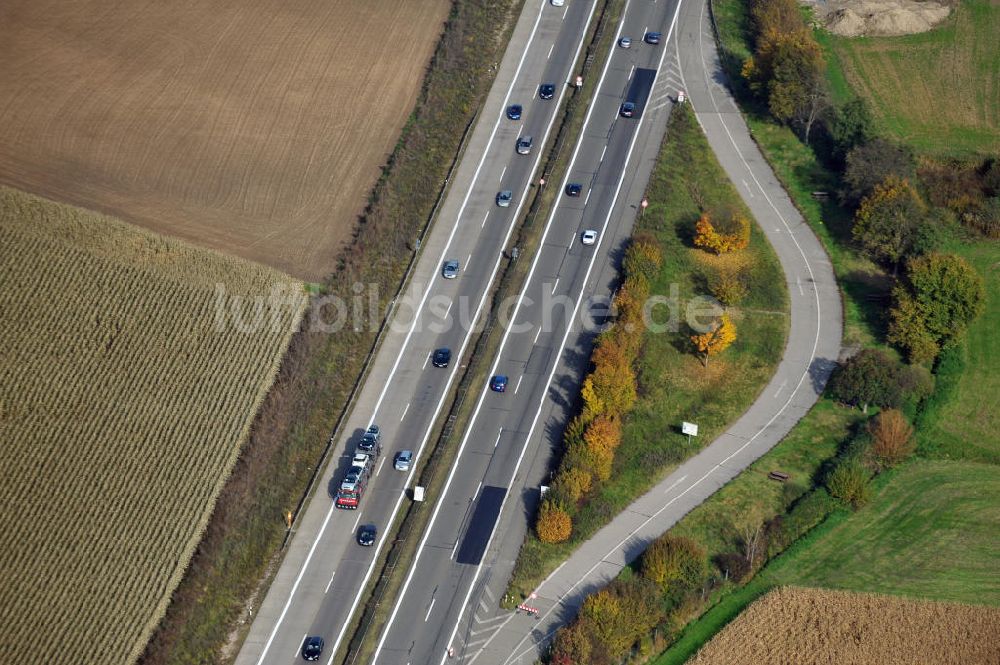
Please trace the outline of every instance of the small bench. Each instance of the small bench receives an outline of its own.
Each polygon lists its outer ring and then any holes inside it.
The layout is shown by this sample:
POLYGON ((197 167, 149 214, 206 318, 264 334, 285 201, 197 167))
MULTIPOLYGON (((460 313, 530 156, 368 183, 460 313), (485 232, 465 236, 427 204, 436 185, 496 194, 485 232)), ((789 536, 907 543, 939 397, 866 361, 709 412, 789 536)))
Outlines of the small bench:
POLYGON ((790 479, 790 474, 780 471, 772 471, 768 473, 768 478, 780 482, 785 482, 790 479))

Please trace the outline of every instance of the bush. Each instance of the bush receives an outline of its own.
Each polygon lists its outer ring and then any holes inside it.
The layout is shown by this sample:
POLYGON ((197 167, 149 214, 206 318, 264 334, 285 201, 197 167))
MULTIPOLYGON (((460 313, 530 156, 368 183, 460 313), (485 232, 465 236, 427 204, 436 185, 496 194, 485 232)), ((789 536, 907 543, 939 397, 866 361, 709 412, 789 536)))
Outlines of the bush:
POLYGON ((543 500, 541 505, 536 523, 536 532, 540 540, 547 543, 558 543, 568 540, 572 531, 572 522, 569 515, 562 506, 551 500, 543 500))
POLYGON ((858 458, 850 457, 841 460, 834 469, 826 483, 829 493, 836 498, 856 509, 866 504, 870 497, 870 476, 868 471, 858 458))
POLYGON ((813 528, 822 522, 840 504, 822 487, 818 487, 801 495, 785 514, 776 516, 768 523, 766 531, 767 539, 767 557, 772 558, 778 555, 813 528))
POLYGON ((850 358, 833 372, 828 385, 828 392, 834 400, 853 406, 860 406, 866 414, 869 405, 888 406, 897 406, 901 398, 897 362, 881 349, 865 349, 850 358))
POLYGON ((869 108, 863 99, 857 98, 842 106, 833 108, 827 115, 824 123, 831 145, 833 156, 837 163, 837 169, 842 170, 847 154, 856 147, 869 142, 875 138, 874 121, 869 108))
POLYGON ((843 177, 844 189, 840 195, 844 203, 854 206, 873 191, 876 185, 883 182, 890 176, 912 180, 916 170, 916 163, 913 153, 909 148, 881 139, 875 139, 853 149, 847 154, 845 171, 843 177))
POLYGON ((581 391, 587 413, 595 417, 602 414, 615 415, 622 415, 631 409, 637 397, 636 379, 632 364, 632 358, 627 355, 621 345, 617 344, 613 337, 603 337, 592 355, 594 370, 585 380, 581 391))
POLYGON ((696 223, 693 243, 697 247, 719 254, 723 254, 744 249, 749 246, 750 232, 750 222, 742 213, 731 211, 721 213, 714 222, 711 215, 704 213, 696 223))
POLYGON ((714 558, 714 562, 720 573, 737 583, 742 581, 747 578, 752 570, 752 567, 743 554, 738 552, 727 552, 718 555, 714 558))
POLYGON ((662 253, 655 239, 644 236, 639 236, 633 239, 625 253, 623 264, 623 270, 626 277, 634 276, 644 278, 647 283, 653 281, 658 275, 662 262, 662 253))
POLYGON ((973 230, 985 237, 991 239, 1000 239, 1000 196, 993 196, 980 203, 968 206, 960 215, 961 222, 964 226, 973 230))
POLYGON ((700 544, 688 538, 676 537, 666 533, 652 542, 643 553, 640 562, 640 570, 643 577, 657 585, 662 593, 667 593, 675 584, 687 588, 694 588, 702 582, 706 574, 706 553, 700 544))
POLYGON ((887 263, 895 269, 905 257, 930 250, 939 239, 935 238, 932 227, 928 221, 926 207, 919 195, 908 180, 890 175, 862 200, 856 213, 852 231, 853 238, 860 243, 865 252, 875 260, 887 263))
POLYGON ((561 499, 570 504, 574 505, 589 492, 592 486, 593 476, 589 470, 579 467, 573 467, 561 471, 557 476, 551 489, 561 499))
POLYGON ((880 413, 869 425, 869 430, 871 437, 871 445, 869 452, 879 468, 889 468, 903 461, 914 452, 913 428, 902 413, 895 409, 889 409, 880 413))
POLYGON ((578 620, 559 629, 553 641, 550 664, 555 665, 590 665, 592 648, 589 636, 589 627, 584 620, 578 620))
POLYGON ((960 338, 968 326, 983 310, 985 293, 982 278, 961 256, 934 253, 908 261, 905 280, 893 290, 895 304, 890 312, 889 341, 900 345, 914 362, 925 362, 933 360, 942 348, 960 338))
POLYGON ((716 298, 726 306, 734 306, 743 300, 749 292, 750 261, 744 253, 736 253, 717 256, 705 256, 706 280, 709 289, 716 298))
POLYGON ((599 643, 611 657, 617 659, 625 654, 637 638, 634 626, 630 625, 628 609, 619 596, 610 586, 586 596, 580 610, 580 618, 589 626, 591 639, 599 643))
POLYGON ((977 172, 976 165, 956 161, 940 162, 924 158, 918 170, 918 174, 923 185, 929 201, 932 205, 949 208, 960 215, 971 205, 983 199, 981 178, 977 172))

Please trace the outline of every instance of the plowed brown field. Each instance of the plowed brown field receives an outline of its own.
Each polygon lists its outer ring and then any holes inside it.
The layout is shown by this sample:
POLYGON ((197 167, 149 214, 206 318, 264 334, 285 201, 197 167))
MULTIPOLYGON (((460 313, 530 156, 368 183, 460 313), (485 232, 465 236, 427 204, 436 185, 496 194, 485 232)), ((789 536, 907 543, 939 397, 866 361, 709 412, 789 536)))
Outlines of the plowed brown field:
POLYGON ((51 198, 109 213, 154 230, 274 266, 303 279, 318 280, 332 269, 334 255, 349 236, 367 195, 411 110, 449 8, 449 0, 327 0, 131 0, 4 0, 0 12, 0 182, 51 198))
POLYGON ((699 665, 728 665, 732 663, 774 664, 887 665, 925 663, 940 665, 984 665, 1000 663, 1000 608, 908 599, 875 594, 800 588, 780 588, 757 600, 721 631, 689 662, 699 665))

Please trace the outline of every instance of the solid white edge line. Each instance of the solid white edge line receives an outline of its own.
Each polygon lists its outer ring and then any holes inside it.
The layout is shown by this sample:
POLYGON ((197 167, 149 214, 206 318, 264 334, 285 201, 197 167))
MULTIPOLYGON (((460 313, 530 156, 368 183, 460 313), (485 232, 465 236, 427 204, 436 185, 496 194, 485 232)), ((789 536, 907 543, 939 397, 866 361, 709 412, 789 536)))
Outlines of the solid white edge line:
POLYGON ((302 638, 302 639, 296 649, 293 657, 296 658, 299 656, 303 645, 304 645, 305 641, 308 637, 308 633, 305 633, 302 638))
MULTIPOLYGON (((418 545, 417 552, 406 579, 399 593, 395 604, 389 618, 384 627, 383 632, 372 658, 372 664, 376 662, 393 623, 397 615, 403 599, 411 582, 422 552, 424 546, 441 507, 442 503, 437 501, 429 523, 425 529, 423 537, 418 545)), ((556 117, 556 111, 564 98, 567 88, 566 86, 562 86, 558 101, 552 113, 541 144, 544 145, 550 133, 556 117)), ((574 57, 571 61, 569 67, 572 68, 578 59, 583 46, 584 36, 587 31, 582 32, 574 57)), ((457 461, 452 467, 446 480, 445 486, 442 491, 442 496, 447 493, 447 490, 453 479, 457 465, 457 461)), ((464 450, 466 444, 471 430, 467 430, 466 434, 463 438, 456 455, 456 460, 460 459, 461 455, 464 450)), ((525 186, 521 199, 514 217, 516 219, 524 200, 527 192, 532 183, 531 178, 525 186)), ((485 389, 480 393, 479 401, 474 412, 473 419, 477 414, 488 391, 489 390, 485 389)), ((592 1, 590 12, 585 23, 589 26, 596 8, 596 0, 592 1)), ((540 162, 542 150, 539 150, 536 157, 536 161, 531 171, 532 175, 536 171, 540 162)), ((551 221, 554 217, 555 208, 551 217, 543 233, 542 243, 544 243, 544 238, 548 231, 551 225, 551 221)), ((513 223, 508 230, 508 233, 504 243, 504 247, 509 239, 514 227, 513 223)), ((339 633, 338 640, 338 645, 346 628, 346 622, 339 633)), ((533 272, 539 256, 542 252, 539 252, 534 259, 531 270, 533 272)), ((492 367, 491 375, 495 373, 499 360, 499 356, 492 367)), ((486 292, 484 294, 480 304, 480 310, 486 299, 486 292)), ((499 254, 495 265, 498 266, 503 253, 499 254)), ((540 3, 540 8, 539 19, 541 14, 541 8, 545 6, 545 0, 540 3)), ((376 551, 376 556, 370 567, 374 567, 378 554, 376 551)), ((513 82, 512 80, 511 91, 517 78, 516 73, 513 82)), ((447 394, 447 389, 441 399, 442 404, 447 394)), ((522 55, 522 64, 528 50, 529 49, 525 49, 525 54, 522 55)), ((576 154, 579 149, 579 142, 578 146, 574 152, 574 160, 576 154)), ((463 342, 463 350, 469 338, 467 335, 466 342, 463 342)), ((505 339, 510 330, 509 327, 505 334, 505 339)), ((333 661, 332 657, 328 665, 332 665, 333 661)), ((521 303, 520 298, 517 307, 519 308, 521 303)), ((538 22, 539 18, 536 18, 536 29, 538 22)), ((508 102, 509 100, 510 91, 508 91, 508 102)), ((405 493, 401 493, 401 500, 405 493)), ((362 591, 358 591, 359 598, 362 591)), ((529 271, 529 284, 531 274, 529 271)), ((625 0, 627 5, 630 0, 625 0)), ((395 516, 395 509, 393 515, 393 520, 395 516)), ((428 433, 425 437, 430 435, 428 429, 428 433)), ((496 267, 495 266, 494 271, 495 274, 496 267)), ((397 502, 397 510, 399 503, 397 502)), ((605 70, 607 69, 607 64, 605 70)))

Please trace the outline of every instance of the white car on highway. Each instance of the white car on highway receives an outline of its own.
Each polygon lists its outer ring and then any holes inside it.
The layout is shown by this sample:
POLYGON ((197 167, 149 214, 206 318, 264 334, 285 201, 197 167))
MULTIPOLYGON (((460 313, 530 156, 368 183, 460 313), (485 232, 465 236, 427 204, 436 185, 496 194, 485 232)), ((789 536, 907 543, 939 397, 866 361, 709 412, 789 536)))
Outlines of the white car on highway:
POLYGON ((581 236, 581 240, 582 244, 587 245, 595 245, 598 235, 596 230, 585 230, 581 236))

